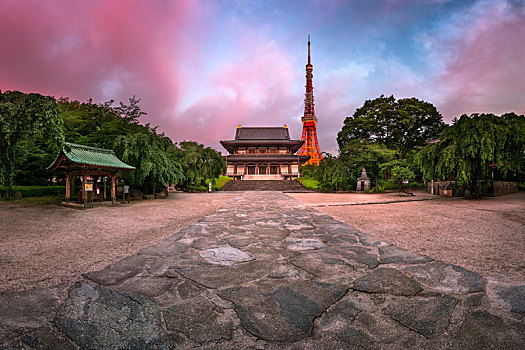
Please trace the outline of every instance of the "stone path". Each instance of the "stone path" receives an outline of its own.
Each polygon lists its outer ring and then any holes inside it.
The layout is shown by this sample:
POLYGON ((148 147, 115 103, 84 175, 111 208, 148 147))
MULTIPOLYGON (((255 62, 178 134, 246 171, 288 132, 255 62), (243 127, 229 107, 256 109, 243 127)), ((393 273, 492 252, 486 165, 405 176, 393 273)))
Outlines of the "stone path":
POLYGON ((0 294, 0 349, 191 349, 197 347, 205 349, 494 349, 517 349, 525 347, 525 285, 502 285, 457 266, 443 263, 380 241, 313 209, 281 192, 246 192, 214 213, 163 241, 102 270, 86 273, 73 285, 62 285, 49 289, 0 294))

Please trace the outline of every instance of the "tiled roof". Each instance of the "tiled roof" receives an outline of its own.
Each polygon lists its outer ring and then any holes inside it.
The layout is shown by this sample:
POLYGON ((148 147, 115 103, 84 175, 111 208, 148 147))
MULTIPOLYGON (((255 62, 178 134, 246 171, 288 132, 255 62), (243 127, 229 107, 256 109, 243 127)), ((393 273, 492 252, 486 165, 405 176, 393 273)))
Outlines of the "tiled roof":
POLYGON ((289 132, 287 127, 238 127, 236 133, 235 140, 290 140, 289 132))
MULTIPOLYGON (((117 158, 113 150, 99 148, 76 144, 66 142, 62 151, 65 156, 74 163, 81 164, 114 168, 132 170, 136 168, 129 165, 117 158)), ((59 156, 50 169, 60 157, 60 153, 59 156)))

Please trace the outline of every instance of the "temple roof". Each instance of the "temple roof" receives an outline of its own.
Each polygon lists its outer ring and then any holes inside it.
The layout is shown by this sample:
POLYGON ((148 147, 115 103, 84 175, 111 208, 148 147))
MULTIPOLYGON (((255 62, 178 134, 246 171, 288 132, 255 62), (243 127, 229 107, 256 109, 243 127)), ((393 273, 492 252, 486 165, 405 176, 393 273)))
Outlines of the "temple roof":
POLYGON ((238 127, 236 131, 235 140, 290 140, 289 132, 287 127, 238 127))
POLYGON ((286 126, 282 127, 239 127, 236 130, 235 140, 226 140, 220 141, 221 145, 229 152, 233 154, 236 148, 240 146, 284 146, 291 150, 294 154, 303 145, 304 141, 300 140, 294 140, 290 139, 288 128, 286 126))
POLYGON ((53 170, 59 166, 65 158, 75 165, 86 165, 107 168, 111 168, 127 170, 132 170, 136 168, 129 165, 117 158, 113 150, 105 149, 82 145, 65 142, 63 148, 57 156, 53 164, 48 167, 49 170, 53 170))

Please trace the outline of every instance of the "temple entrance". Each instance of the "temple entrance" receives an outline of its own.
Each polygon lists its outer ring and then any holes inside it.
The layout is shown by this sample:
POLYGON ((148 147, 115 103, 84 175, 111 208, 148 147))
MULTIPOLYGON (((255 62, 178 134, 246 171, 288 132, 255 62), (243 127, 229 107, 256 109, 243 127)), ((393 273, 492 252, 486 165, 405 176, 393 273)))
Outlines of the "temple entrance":
POLYGON ((275 175, 279 174, 279 166, 277 165, 270 165, 270 174, 275 175))
POLYGON ((267 166, 265 165, 262 165, 258 166, 258 174, 262 175, 266 175, 267 173, 267 166))
POLYGON ((250 175, 255 175, 256 173, 256 166, 254 165, 248 165, 247 168, 247 174, 250 175))

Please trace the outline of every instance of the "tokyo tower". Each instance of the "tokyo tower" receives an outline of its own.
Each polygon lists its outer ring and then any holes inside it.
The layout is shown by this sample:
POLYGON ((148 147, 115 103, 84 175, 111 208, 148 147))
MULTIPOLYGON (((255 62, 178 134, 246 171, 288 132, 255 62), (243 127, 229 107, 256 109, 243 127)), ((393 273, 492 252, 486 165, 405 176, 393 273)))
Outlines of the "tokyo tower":
POLYGON ((301 140, 305 141, 303 145, 297 153, 299 155, 307 155, 311 157, 305 164, 319 165, 322 157, 318 144, 316 129, 317 119, 315 115, 314 108, 313 83, 312 84, 313 74, 313 65, 311 64, 310 49, 310 36, 308 36, 308 62, 306 66, 306 86, 305 101, 304 114, 302 118, 303 130, 301 140))

